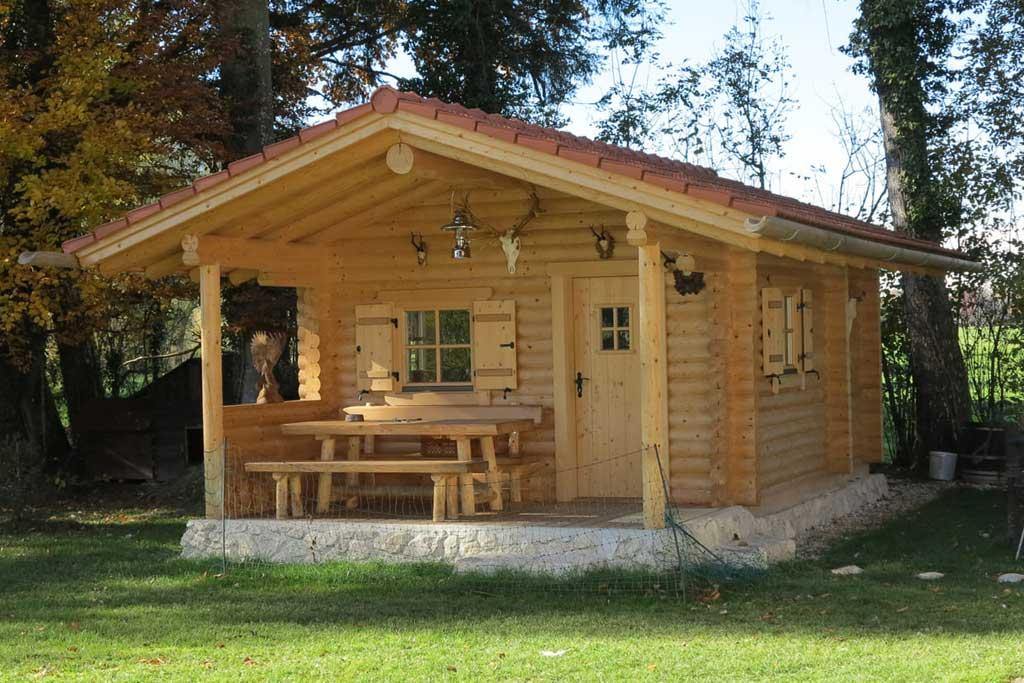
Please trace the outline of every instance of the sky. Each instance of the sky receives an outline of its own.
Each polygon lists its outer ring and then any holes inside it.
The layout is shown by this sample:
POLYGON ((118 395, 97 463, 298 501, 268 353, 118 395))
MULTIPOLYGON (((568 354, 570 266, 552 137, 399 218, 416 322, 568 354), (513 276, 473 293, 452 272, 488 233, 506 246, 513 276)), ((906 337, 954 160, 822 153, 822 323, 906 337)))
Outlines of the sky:
MULTIPOLYGON (((793 74, 790 94, 797 101, 787 120, 787 130, 791 137, 785 148, 786 155, 774 168, 771 190, 816 203, 825 201, 808 182, 798 177, 807 175, 812 166, 824 165, 830 171, 825 177, 825 185, 834 185, 846 158, 837 137, 831 111, 842 100, 846 109, 856 112, 876 105, 866 78, 851 73, 852 60, 839 51, 851 32, 857 9, 856 0, 762 0, 765 36, 777 35, 786 48, 793 74)), ((705 62, 722 43, 722 37, 733 25, 741 22, 745 3, 741 0, 667 0, 669 15, 659 50, 665 63, 705 62)), ((564 111, 570 122, 566 129, 579 135, 594 136, 597 113, 593 105, 612 83, 611 71, 606 71, 593 83, 581 89, 564 111)), ((393 73, 412 74, 412 66, 406 58, 398 57, 387 67, 393 73)), ((652 84, 658 80, 659 72, 643 74, 652 84)))

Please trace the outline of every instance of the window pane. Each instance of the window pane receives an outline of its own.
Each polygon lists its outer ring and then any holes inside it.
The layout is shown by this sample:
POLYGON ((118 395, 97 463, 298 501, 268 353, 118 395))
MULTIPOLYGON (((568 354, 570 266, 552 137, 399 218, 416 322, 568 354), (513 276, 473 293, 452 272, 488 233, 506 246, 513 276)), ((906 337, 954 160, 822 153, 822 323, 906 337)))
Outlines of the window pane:
POLYGON ((429 345, 436 344, 436 323, 434 311, 407 311, 407 344, 411 346, 420 345, 429 345))
POLYGON ((629 307, 618 307, 617 310, 617 327, 629 327, 629 307))
POLYGON ((469 348, 445 348, 441 350, 441 382, 471 382, 471 354, 469 348))
POLYGON ((621 329, 617 331, 618 350, 630 350, 630 335, 629 330, 621 329))
POLYGON ((470 344, 470 314, 468 310, 444 310, 440 312, 440 344, 470 344))
POLYGON ((784 299, 784 326, 787 330, 793 328, 794 300, 792 296, 786 296, 784 299))
POLYGON ((600 321, 601 327, 614 327, 614 322, 613 313, 614 309, 610 307, 602 307, 600 310, 600 321))
POLYGON ((410 383, 431 383, 437 381, 437 349, 417 349, 408 349, 408 361, 407 366, 410 383))
POLYGON ((614 334, 613 330, 601 330, 601 350, 607 351, 614 350, 614 334))

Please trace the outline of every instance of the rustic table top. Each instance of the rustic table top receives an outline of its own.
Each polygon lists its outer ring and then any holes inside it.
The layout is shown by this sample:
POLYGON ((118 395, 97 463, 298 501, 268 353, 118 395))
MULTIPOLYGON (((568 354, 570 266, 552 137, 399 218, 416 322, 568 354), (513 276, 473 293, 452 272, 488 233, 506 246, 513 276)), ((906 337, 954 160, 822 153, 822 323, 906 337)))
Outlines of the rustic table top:
POLYGON ((501 435, 531 430, 535 425, 532 420, 504 420, 440 419, 424 419, 420 420, 367 420, 361 421, 327 420, 281 424, 282 433, 289 435, 341 436, 384 435, 416 435, 446 437, 466 437, 470 438, 501 435))

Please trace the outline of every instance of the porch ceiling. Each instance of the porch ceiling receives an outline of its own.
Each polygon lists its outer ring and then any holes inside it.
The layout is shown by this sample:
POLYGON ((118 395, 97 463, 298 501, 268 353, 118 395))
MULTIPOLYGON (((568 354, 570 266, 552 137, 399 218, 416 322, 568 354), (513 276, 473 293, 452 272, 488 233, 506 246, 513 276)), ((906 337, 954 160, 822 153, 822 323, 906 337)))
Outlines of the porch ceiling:
MULTIPOLYGON (((520 217, 531 190, 548 199, 570 200, 566 209, 581 209, 581 203, 559 192, 533 187, 519 180, 416 150, 417 163, 407 173, 396 173, 388 164, 385 153, 399 141, 393 130, 384 130, 361 142, 358 146, 318 159, 300 170, 260 184, 253 190, 209 207, 177 223, 173 228, 147 238, 100 262, 100 270, 109 273, 127 270, 143 271, 153 279, 189 269, 182 261, 182 238, 187 235, 215 237, 219 248, 232 244, 253 252, 244 261, 250 264, 257 253, 266 255, 262 263, 244 267, 275 270, 288 247, 330 246, 342 240, 378 235, 383 227, 402 223, 422 226, 425 220, 440 225, 450 217, 451 193, 469 194, 474 210, 481 209, 492 219, 520 217), (280 251, 264 248, 269 244, 275 245, 280 251)), ((240 267, 225 265, 224 273, 240 267)))

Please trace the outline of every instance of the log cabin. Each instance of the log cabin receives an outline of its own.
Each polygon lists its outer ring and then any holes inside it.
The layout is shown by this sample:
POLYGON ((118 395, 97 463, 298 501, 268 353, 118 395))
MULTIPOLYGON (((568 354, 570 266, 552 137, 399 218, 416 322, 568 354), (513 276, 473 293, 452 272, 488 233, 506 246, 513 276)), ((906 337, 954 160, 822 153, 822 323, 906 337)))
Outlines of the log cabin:
MULTIPOLYGON (((372 448, 383 457, 409 449, 407 417, 533 418, 530 428, 512 432, 509 450, 532 468, 524 502, 587 499, 641 500, 645 526, 661 527, 666 506, 755 506, 782 499, 796 486, 864 470, 883 458, 880 352, 879 271, 887 268, 935 275, 978 267, 954 251, 721 177, 711 170, 383 87, 366 104, 352 108, 63 245, 79 266, 108 275, 138 270, 151 279, 186 273, 199 283, 202 328, 203 414, 208 517, 233 514, 228 500, 275 497, 269 473, 264 488, 244 465, 287 463, 297 471, 321 471, 319 495, 330 500, 331 473, 358 477, 364 469, 316 469, 314 460, 333 460, 334 436, 352 431, 321 432, 319 441, 282 424, 339 422, 344 409, 390 425, 372 448), (298 288, 300 399, 279 404, 223 406, 221 391, 221 287, 255 279, 261 286, 298 288)), ((472 483, 479 472, 468 465, 437 469, 434 484, 443 487, 454 475, 472 483)), ((277 472, 278 511, 297 475, 277 472)), ((457 511, 459 502, 441 493, 440 516, 457 511)), ((485 457, 495 455, 485 436, 485 457)))

